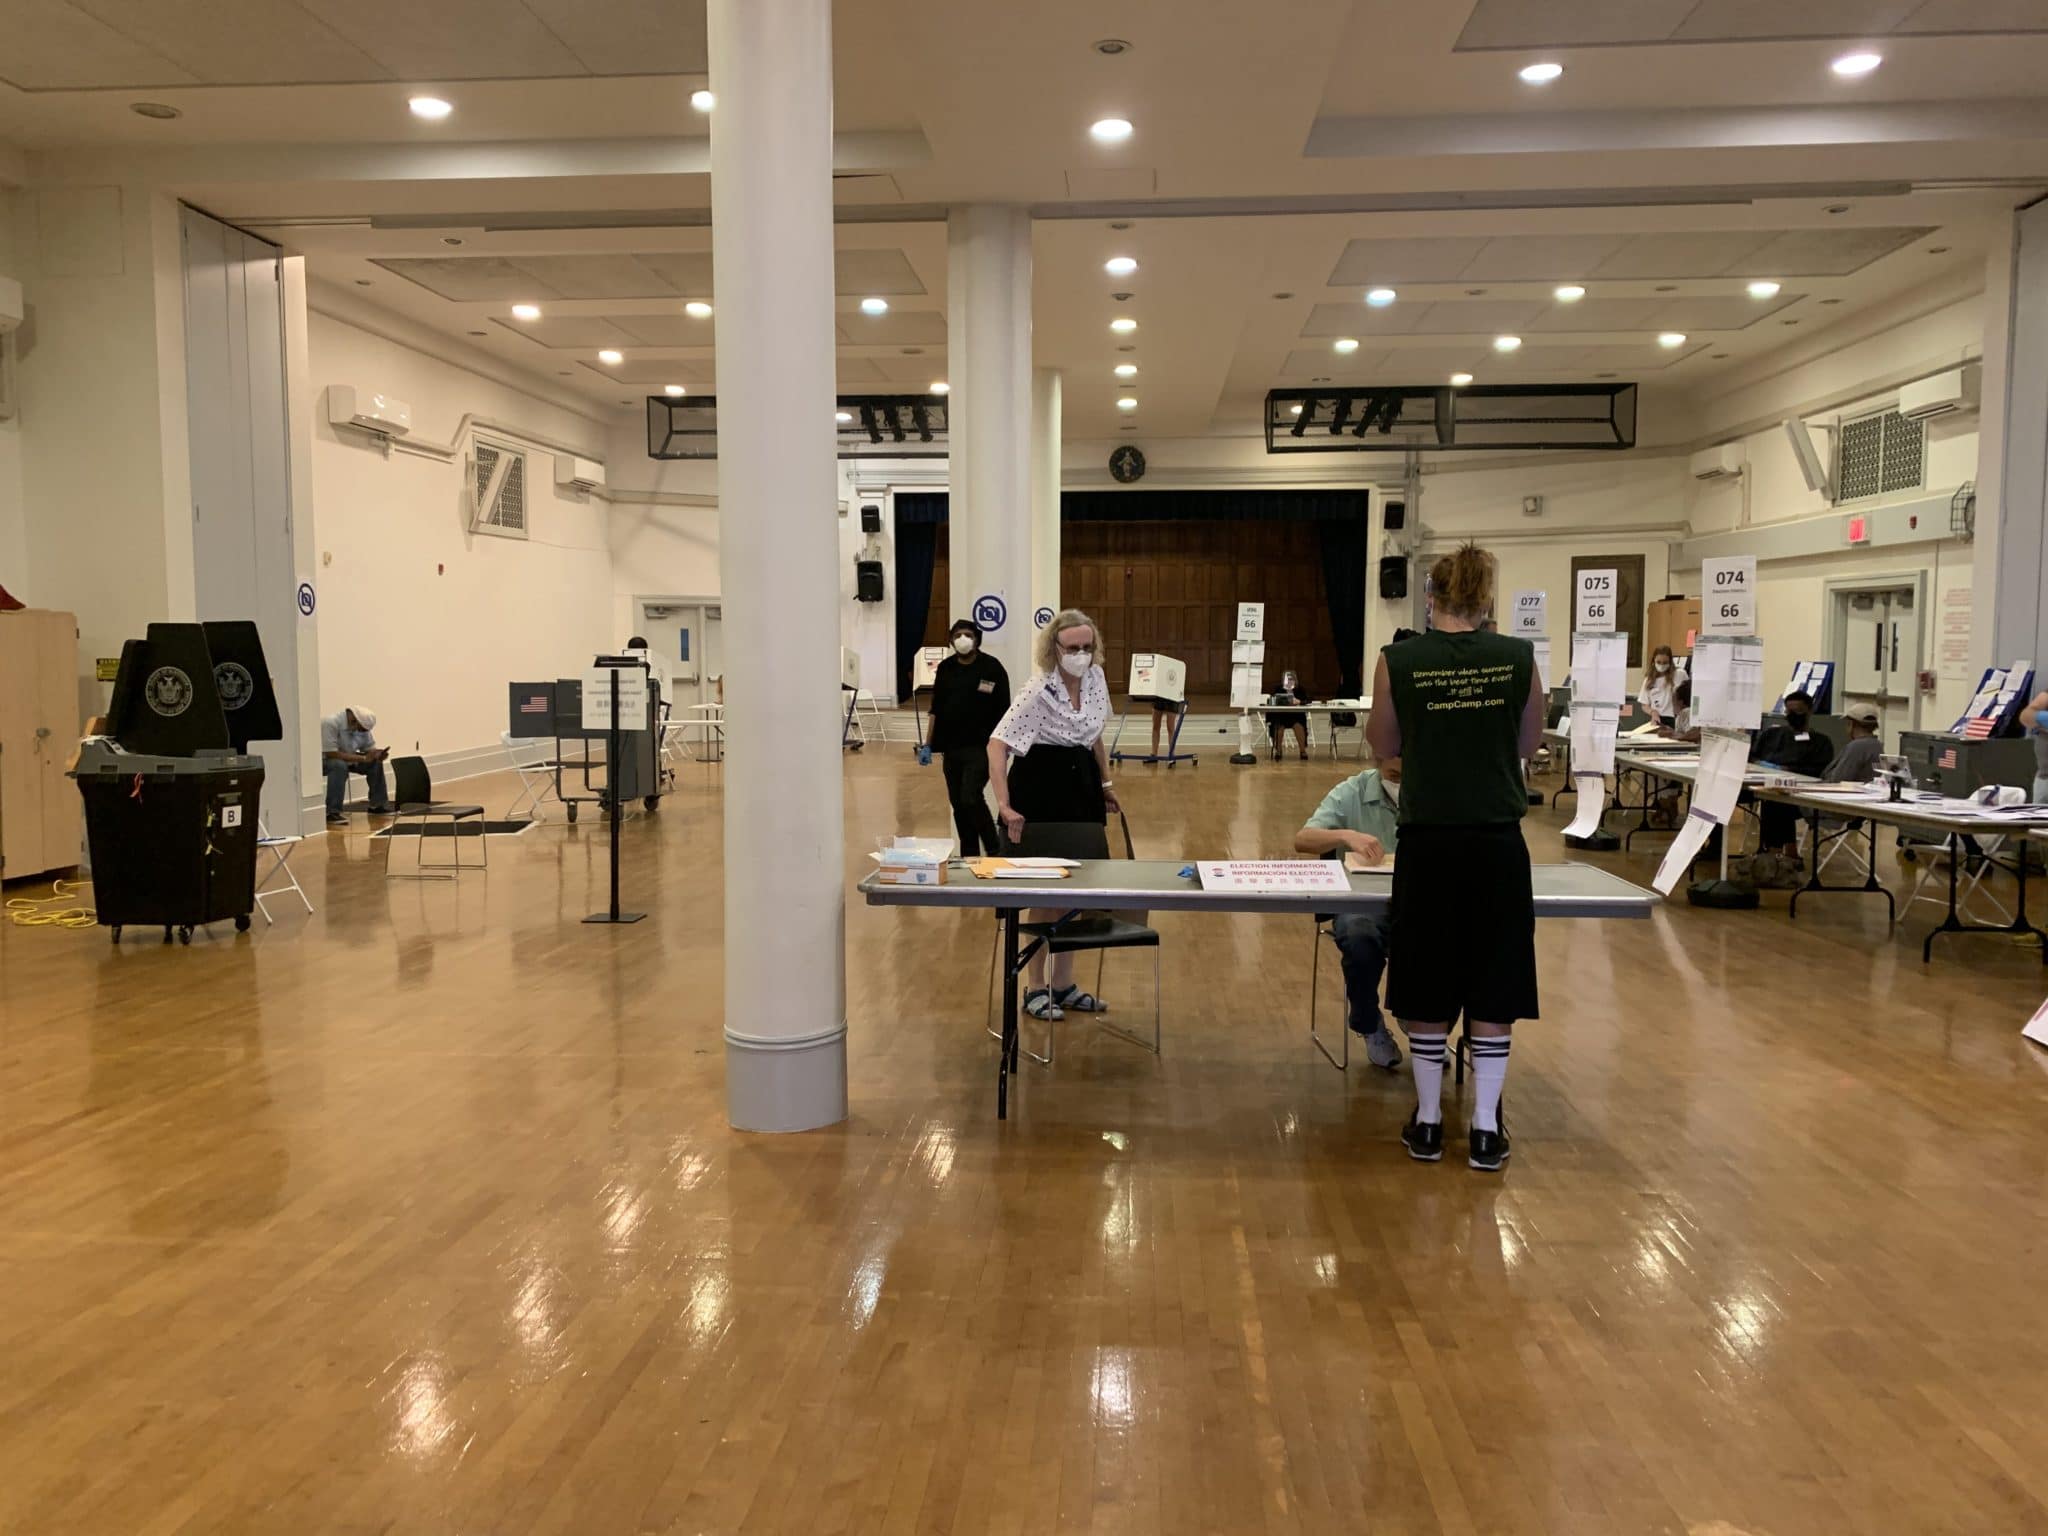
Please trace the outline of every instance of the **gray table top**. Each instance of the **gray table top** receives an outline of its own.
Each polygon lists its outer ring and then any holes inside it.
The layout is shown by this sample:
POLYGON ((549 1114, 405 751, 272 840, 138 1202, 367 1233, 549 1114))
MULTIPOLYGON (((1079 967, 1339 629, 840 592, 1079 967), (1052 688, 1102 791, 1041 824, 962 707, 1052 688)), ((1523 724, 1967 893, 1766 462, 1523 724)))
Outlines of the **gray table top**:
POLYGON ((2026 821, 1984 819, 1943 814, 1934 804, 1903 801, 1898 803, 1839 794, 1806 794, 1795 788, 1756 790, 1759 797, 1807 808, 1818 809, 1841 821, 1868 820, 1885 825, 1915 827, 1961 832, 1975 836, 2028 835, 2048 838, 2048 829, 2026 821))
MULTIPOLYGON (((1380 911, 1391 902, 1392 871, 1350 874, 1350 894, 1327 891, 1300 894, 1207 891, 1196 875, 1180 876, 1186 861, 1168 860, 1084 861, 1063 880, 978 880, 956 862, 948 871, 948 883, 936 886, 882 885, 872 873, 857 886, 868 905, 1012 909, 1033 908, 1312 914, 1380 911)), ((1592 865, 1570 863, 1534 865, 1532 881, 1538 918, 1642 918, 1660 898, 1653 893, 1592 865)))
MULTIPOLYGON (((1699 766, 1698 762, 1676 762, 1665 759, 1656 754, 1621 751, 1616 756, 1617 767, 1681 783, 1692 783, 1698 779, 1699 766)), ((1786 770, 1753 766, 1745 771, 1744 784, 1761 792, 1765 780, 1774 781, 1789 779, 1812 781, 1812 776, 1794 773, 1786 770)))

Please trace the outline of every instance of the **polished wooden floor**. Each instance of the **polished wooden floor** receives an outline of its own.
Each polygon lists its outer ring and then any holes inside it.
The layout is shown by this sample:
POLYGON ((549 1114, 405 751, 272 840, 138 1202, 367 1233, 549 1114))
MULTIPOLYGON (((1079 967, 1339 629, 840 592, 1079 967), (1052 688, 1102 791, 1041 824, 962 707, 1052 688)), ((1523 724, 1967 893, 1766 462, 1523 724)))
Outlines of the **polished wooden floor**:
MULTIPOLYGON (((722 1115, 718 770, 694 766, 656 816, 626 828, 625 891, 650 920, 616 931, 578 923, 603 900, 603 834, 557 824, 494 845, 491 873, 448 885, 387 881, 366 831, 309 840, 297 862, 318 911, 176 945, 0 924, 0 1530, 9 1536, 375 1533, 961 1532, 2004 1533, 2048 1531, 2048 1069, 2016 1032, 2048 986, 2035 954, 2000 940, 1946 940, 1923 969, 1924 905, 1888 934, 1879 903, 1836 897, 1800 917, 1665 909, 1650 922, 1543 924, 1544 1020, 1518 1030, 1509 1093, 1517 1155, 1504 1177, 1409 1162, 1393 1140, 1410 1098, 1406 1078, 1330 1071, 1305 1041, 1307 928, 1294 921, 1168 917, 1165 1059, 1069 1027, 1055 1072, 1027 1066, 1015 1119, 996 1125, 982 1019, 989 919, 854 908, 848 918, 852 1118, 810 1136, 736 1136, 722 1115)), ((1337 772, 1324 763, 1233 769, 1216 757, 1197 768, 1120 772, 1142 854, 1278 852, 1337 772)), ((942 782, 898 747, 847 761, 848 868, 878 833, 943 827, 942 782)), ((1150 970, 1129 959, 1108 984, 1126 1020, 1142 1013, 1150 970)), ((1559 815, 1531 820, 1538 858, 1557 857, 1559 815)), ((1606 861, 1647 880, 1653 856, 1606 861)), ((510 783, 465 785, 502 807, 510 783)))

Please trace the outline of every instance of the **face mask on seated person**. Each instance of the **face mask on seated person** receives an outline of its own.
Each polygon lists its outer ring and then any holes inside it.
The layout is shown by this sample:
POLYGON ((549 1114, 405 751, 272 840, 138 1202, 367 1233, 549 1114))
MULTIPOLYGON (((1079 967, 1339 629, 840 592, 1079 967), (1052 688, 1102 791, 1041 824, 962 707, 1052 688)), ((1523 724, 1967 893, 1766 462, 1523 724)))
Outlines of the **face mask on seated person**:
POLYGON ((1664 674, 1669 673, 1672 669, 1672 663, 1667 660, 1658 660, 1655 664, 1655 671, 1660 674, 1664 674))
POLYGON ((971 635, 961 634, 953 638, 953 647, 957 654, 964 657, 970 655, 976 648, 977 641, 971 635))
POLYGON ((1084 677, 1093 665, 1093 649, 1088 649, 1061 655, 1060 665, 1071 676, 1077 678, 1084 677))

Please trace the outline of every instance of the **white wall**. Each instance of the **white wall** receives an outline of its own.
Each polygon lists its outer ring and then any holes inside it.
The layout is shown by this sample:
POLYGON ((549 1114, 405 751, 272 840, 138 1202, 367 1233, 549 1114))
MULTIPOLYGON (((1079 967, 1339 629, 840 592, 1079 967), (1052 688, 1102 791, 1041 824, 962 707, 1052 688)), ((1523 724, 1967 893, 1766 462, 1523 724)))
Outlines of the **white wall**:
POLYGON ((359 703, 379 713, 379 739, 402 753, 416 750, 452 770, 467 758, 495 751, 507 721, 507 682, 578 674, 596 654, 619 645, 606 505, 554 487, 551 442, 602 459, 606 424, 477 368, 466 367, 360 327, 344 296, 316 286, 309 298, 308 375, 321 409, 312 433, 320 714, 359 703), (528 540, 474 534, 468 530, 466 416, 489 419, 491 435, 527 448, 528 540), (336 382, 395 394, 413 407, 413 439, 457 444, 452 461, 379 448, 370 438, 325 422, 324 389, 336 382))
POLYGON ((638 624, 635 598, 717 596, 722 590, 719 571, 719 532, 716 461, 656 461, 647 455, 645 423, 637 417, 612 424, 606 455, 611 524, 613 623, 624 639, 638 624))
MULTIPOLYGON (((0 421, 0 587, 8 587, 18 595, 29 593, 28 544, 22 486, 22 431, 19 416, 0 421)), ((0 186, 0 274, 21 281, 22 269, 17 254, 19 213, 22 195, 0 186)))

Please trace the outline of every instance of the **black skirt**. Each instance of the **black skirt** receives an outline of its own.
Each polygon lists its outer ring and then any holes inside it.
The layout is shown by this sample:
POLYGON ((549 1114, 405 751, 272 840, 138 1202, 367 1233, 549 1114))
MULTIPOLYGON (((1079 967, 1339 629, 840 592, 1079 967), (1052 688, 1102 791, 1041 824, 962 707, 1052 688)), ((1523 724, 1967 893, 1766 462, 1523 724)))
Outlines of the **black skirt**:
POLYGON ((1008 774, 1010 806, 1025 819, 1023 838, 1012 844, 1005 835, 1005 852, 1025 857, 1107 858, 1106 809, 1099 767, 1090 749, 1041 743, 1009 762, 1008 774))
POLYGON ((1449 1026, 1461 1016, 1482 1023, 1506 1023, 1539 1017, 1531 864, 1518 822, 1483 825, 1413 825, 1400 828, 1389 919, 1387 1008, 1398 1020, 1449 1026))

